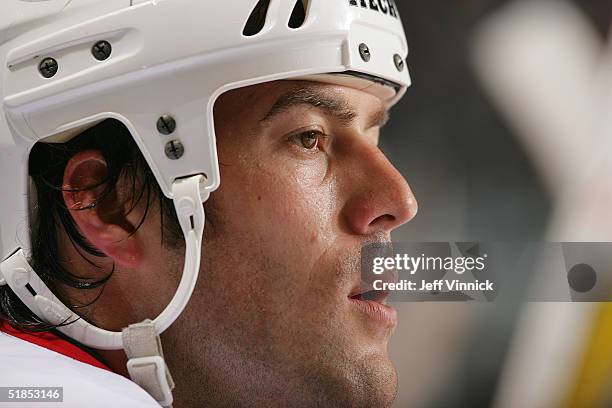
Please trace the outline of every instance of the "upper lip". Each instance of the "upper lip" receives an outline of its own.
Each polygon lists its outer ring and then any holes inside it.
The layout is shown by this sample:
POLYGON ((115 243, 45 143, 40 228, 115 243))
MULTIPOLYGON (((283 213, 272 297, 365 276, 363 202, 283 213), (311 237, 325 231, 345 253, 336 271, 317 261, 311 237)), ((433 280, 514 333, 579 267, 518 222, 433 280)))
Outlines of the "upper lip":
POLYGON ((386 304, 386 301, 389 295, 389 291, 375 290, 371 283, 366 282, 362 280, 360 286, 352 290, 348 297, 354 300, 371 301, 383 304, 386 304))
POLYGON ((398 282, 398 275, 396 270, 390 270, 380 275, 376 275, 369 273, 361 276, 359 283, 356 284, 351 291, 348 297, 355 300, 367 300, 374 301, 378 303, 385 304, 390 292, 387 290, 374 290, 374 282, 377 280, 388 283, 394 282, 398 282))
MULTIPOLYGON (((382 275, 376 275, 371 271, 366 269, 361 271, 359 281, 355 283, 348 297, 355 300, 372 301, 383 304, 385 304, 389 295, 389 291, 375 290, 373 285, 376 280, 380 280, 384 282, 398 282, 398 275, 396 270, 386 270, 382 275)), ((370 257, 379 256, 389 256, 392 252, 393 248, 388 236, 381 235, 363 244, 373 244, 368 249, 368 253, 370 257)))

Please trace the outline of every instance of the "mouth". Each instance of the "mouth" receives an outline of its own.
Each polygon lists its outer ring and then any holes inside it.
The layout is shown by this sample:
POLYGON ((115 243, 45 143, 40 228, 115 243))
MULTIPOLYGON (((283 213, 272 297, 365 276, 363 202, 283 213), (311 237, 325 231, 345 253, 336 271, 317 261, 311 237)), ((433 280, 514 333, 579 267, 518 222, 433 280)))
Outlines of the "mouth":
POLYGON ((386 304, 387 299, 389 295, 389 291, 383 291, 375 290, 363 281, 359 288, 354 289, 348 297, 350 302, 362 313, 373 321, 386 328, 394 328, 397 324, 397 311, 386 304))
POLYGON ((362 282, 362 288, 357 291, 352 293, 349 297, 354 300, 369 301, 378 302, 376 303, 386 304, 387 299, 389 295, 389 291, 374 290, 371 286, 367 286, 362 282))

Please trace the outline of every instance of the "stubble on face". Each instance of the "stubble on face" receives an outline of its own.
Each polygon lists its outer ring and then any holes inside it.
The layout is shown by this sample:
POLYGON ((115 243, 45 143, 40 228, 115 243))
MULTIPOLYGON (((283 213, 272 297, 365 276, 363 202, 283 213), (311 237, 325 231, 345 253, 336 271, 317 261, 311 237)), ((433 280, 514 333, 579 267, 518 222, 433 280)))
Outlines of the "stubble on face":
MULTIPOLYGON (((316 406, 352 407, 384 407, 392 404, 397 388, 396 372, 385 351, 390 330, 382 330, 354 311, 346 295, 360 274, 360 249, 367 237, 356 238, 347 234, 342 222, 346 177, 341 170, 342 162, 319 156, 305 156, 287 143, 287 132, 315 124, 334 129, 333 120, 305 106, 279 114, 276 123, 262 125, 261 119, 279 97, 291 90, 308 87, 354 102, 364 111, 376 103, 361 103, 362 98, 375 98, 361 92, 330 86, 286 81, 246 88, 223 95, 217 103, 215 113, 222 186, 205 205, 207 216, 201 273, 197 287, 186 311, 162 338, 167 359, 177 383, 177 406, 311 407, 316 406)), ((182 254, 176 253, 174 270, 180 268, 182 254)))

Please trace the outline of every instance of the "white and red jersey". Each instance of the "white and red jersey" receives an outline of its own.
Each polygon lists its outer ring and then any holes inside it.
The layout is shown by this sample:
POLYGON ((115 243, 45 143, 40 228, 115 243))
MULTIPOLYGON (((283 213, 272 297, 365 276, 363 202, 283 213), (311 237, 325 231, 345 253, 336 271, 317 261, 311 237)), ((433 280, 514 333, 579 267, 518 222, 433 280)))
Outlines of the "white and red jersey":
MULTIPOLYGON (((95 407, 106 408, 116 407, 143 408, 159 408, 157 402, 141 388, 131 381, 113 372, 103 363, 82 349, 50 332, 40 333, 29 333, 18 331, 5 322, 0 322, 0 387, 63 387, 63 402, 44 402, 45 407, 72 408, 95 407)), ((5 403, 0 402, 0 406, 38 407, 42 404, 33 402, 5 403)))

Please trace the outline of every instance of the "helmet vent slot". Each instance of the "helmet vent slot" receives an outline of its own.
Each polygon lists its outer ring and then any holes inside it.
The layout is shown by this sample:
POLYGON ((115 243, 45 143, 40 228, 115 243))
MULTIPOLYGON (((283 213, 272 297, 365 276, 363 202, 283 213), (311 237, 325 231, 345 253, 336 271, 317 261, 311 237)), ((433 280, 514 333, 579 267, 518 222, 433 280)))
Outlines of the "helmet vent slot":
POLYGON ((292 13, 289 20, 288 27, 295 29, 302 27, 305 21, 308 7, 308 0, 297 0, 292 13))
POLYGON ((259 33, 264 27, 270 3, 271 0, 259 0, 255 6, 249 17, 243 30, 243 36, 253 36, 259 33))

